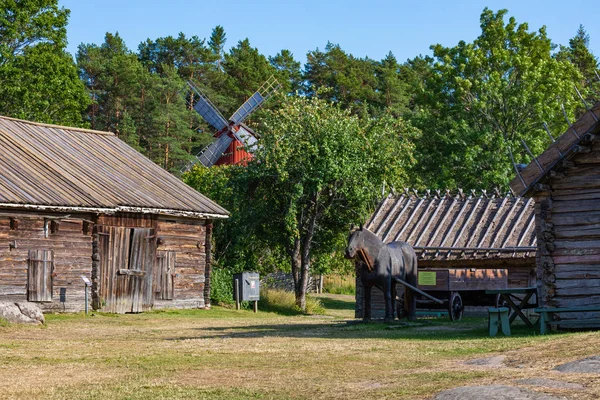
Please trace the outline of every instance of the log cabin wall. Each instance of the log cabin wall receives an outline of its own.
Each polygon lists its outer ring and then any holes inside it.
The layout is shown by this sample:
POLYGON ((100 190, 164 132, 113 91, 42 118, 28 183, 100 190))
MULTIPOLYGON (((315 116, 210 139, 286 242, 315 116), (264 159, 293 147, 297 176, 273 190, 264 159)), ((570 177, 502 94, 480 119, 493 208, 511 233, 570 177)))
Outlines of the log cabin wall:
MULTIPOLYGON (((600 102, 592 106, 542 153, 520 171, 510 184, 512 191, 518 195, 532 196, 535 200, 536 233, 538 247, 537 262, 538 292, 540 307, 565 307, 600 306, 600 172, 600 102)), ((572 313, 553 314, 555 320, 576 320, 577 322, 570 321, 569 327, 599 327, 600 313, 572 313)))
MULTIPOLYGON (((565 307, 596 306, 600 304, 600 144, 595 140, 589 152, 574 155, 567 167, 548 176, 535 197, 536 228, 539 244, 537 273, 540 282, 539 289, 541 305, 547 307, 565 307)), ((561 314, 560 319, 581 319, 582 315, 575 313, 561 314)), ((588 320, 600 317, 600 315, 591 313, 583 317, 588 320)), ((583 320, 581 326, 598 327, 597 323, 586 324, 583 320)))
MULTIPOLYGON (((165 299, 169 294, 160 295, 157 287, 154 308, 203 308, 210 303, 205 298, 205 288, 207 261, 206 253, 207 227, 206 220, 177 219, 165 217, 157 220, 157 254, 163 257, 174 256, 174 271, 163 271, 163 275, 171 273, 173 277, 172 287, 173 291, 172 299, 165 299)), ((170 289, 163 286, 163 292, 170 289)), ((166 276, 168 286, 171 284, 166 276)))
POLYGON ((52 279, 46 284, 50 292, 43 296, 45 300, 38 303, 44 311, 78 312, 84 310, 84 286, 81 275, 90 278, 92 259, 92 230, 89 221, 92 216, 84 215, 78 216, 59 214, 36 215, 35 213, 1 213, 0 218, 0 300, 19 301, 37 300, 28 293, 28 272, 32 258, 32 251, 49 251, 54 262, 48 264, 48 275, 40 278, 52 279))

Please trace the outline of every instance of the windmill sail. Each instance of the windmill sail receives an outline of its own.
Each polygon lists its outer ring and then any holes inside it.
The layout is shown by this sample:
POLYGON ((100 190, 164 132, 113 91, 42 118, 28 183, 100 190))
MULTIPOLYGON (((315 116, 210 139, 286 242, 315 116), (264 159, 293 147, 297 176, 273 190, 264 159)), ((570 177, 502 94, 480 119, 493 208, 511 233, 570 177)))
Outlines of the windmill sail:
POLYGON ((243 122, 248 116, 262 105, 267 99, 271 97, 280 86, 276 79, 272 76, 269 80, 262 85, 246 102, 241 105, 235 113, 231 116, 230 121, 236 124, 243 122))
POLYGON ((225 119, 208 99, 198 88, 191 83, 188 82, 189 86, 195 93, 198 97, 198 100, 194 106, 194 109, 212 126, 219 131, 227 126, 227 122, 225 119))
POLYGON ((197 157, 202 164, 207 167, 210 167, 214 165, 222 155, 224 151, 228 148, 229 144, 233 141, 233 138, 226 134, 223 134, 215 141, 206 147, 204 149, 197 157))

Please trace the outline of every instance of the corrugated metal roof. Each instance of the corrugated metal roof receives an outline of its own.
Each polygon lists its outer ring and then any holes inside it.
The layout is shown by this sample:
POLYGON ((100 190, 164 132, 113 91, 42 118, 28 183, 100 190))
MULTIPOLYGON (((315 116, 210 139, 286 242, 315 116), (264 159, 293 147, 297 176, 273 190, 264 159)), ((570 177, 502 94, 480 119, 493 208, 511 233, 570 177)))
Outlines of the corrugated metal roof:
POLYGON ((412 244, 420 260, 443 260, 501 258, 521 258, 535 255, 536 244, 533 200, 519 197, 481 194, 477 196, 474 192, 469 196, 458 194, 454 196, 448 193, 444 195, 420 195, 406 191, 403 195, 389 197, 382 201, 366 226, 386 243, 399 240, 412 244))
POLYGON ((227 211, 142 155, 111 133, 30 122, 0 116, 0 203, 5 205, 73 208, 126 210, 133 212, 151 212, 198 217, 206 216, 216 218, 228 217, 227 211))
POLYGON ((585 136, 589 133, 596 132, 598 129, 600 117, 600 102, 597 102, 594 106, 585 113, 575 122, 551 145, 541 154, 533 160, 522 170, 518 174, 510 183, 510 185, 514 193, 521 196, 528 194, 540 180, 548 174, 562 159, 569 158, 580 150, 580 144, 590 140, 585 136))

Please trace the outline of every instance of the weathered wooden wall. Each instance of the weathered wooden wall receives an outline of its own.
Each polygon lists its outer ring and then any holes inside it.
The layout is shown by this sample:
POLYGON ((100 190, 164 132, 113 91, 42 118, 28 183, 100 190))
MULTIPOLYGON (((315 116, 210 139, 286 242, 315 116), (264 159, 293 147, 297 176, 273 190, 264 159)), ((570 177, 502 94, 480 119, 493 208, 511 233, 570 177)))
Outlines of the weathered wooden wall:
POLYGON ((161 218, 155 215, 127 214, 113 216, 19 213, 0 213, 0 300, 27 301, 28 265, 31 250, 51 250, 53 254, 52 296, 51 301, 39 303, 45 311, 82 311, 84 307, 84 286, 81 276, 91 277, 90 305, 97 309, 112 312, 122 312, 147 310, 153 308, 202 308, 209 302, 204 298, 211 295, 205 286, 206 268, 206 220, 175 218, 161 218), (141 264, 146 275, 142 278, 136 277, 134 268, 125 275, 120 274, 115 269, 103 275, 109 259, 130 257, 138 242, 144 244, 147 240, 148 245, 138 252, 142 258, 138 261, 131 259, 132 264, 141 264), (134 296, 130 304, 119 303, 113 295, 117 292, 137 291, 142 297, 134 296), (158 256, 170 262, 162 266, 169 269, 168 279, 160 281, 155 274, 160 272, 158 256), (118 231, 117 242, 109 242, 109 237, 118 231))
POLYGON ((92 240, 89 225, 82 220, 91 218, 85 215, 77 217, 62 215, 47 215, 48 218, 64 217, 53 222, 43 216, 33 214, 1 213, 0 218, 0 298, 4 300, 17 301, 27 301, 27 279, 29 250, 52 250, 54 254, 54 271, 52 301, 39 303, 44 310, 67 311, 79 311, 84 309, 84 287, 81 276, 90 277, 91 268, 92 240), (45 220, 48 225, 47 238, 45 232, 45 220), (50 228, 54 225, 54 231, 50 228))
MULTIPOLYGON (((600 306, 600 143, 594 142, 589 152, 579 152, 558 171, 551 173, 536 195, 536 231, 538 238, 538 270, 540 302, 542 306, 559 307, 600 306)), ((600 313, 589 313, 585 315, 574 313, 566 313, 556 317, 560 319, 582 319, 581 326, 598 327, 597 323, 587 323, 586 320, 600 317, 600 313)))
POLYGON ((204 308, 207 302, 204 297, 206 260, 206 221, 200 220, 191 220, 162 218, 157 221, 157 236, 158 240, 157 251, 168 251, 175 252, 174 300, 165 300, 155 299, 154 308, 204 308))

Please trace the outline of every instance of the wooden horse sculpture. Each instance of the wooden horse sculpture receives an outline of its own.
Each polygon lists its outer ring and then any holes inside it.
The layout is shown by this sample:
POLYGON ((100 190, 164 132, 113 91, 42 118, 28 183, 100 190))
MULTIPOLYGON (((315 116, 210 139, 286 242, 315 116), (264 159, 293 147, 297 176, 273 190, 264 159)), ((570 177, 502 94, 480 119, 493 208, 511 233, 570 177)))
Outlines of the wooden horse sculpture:
MULTIPOLYGON (((385 244, 373 233, 361 226, 350 234, 345 256, 350 259, 356 258, 361 265, 359 273, 364 290, 364 320, 369 321, 371 317, 371 288, 376 285, 383 291, 385 299, 385 322, 390 322, 394 320, 394 306, 396 295, 396 282, 395 278, 399 278, 415 286, 417 285, 417 258, 413 248, 407 243, 398 241, 385 244)), ((416 316, 416 300, 412 291, 406 289, 406 305, 408 309, 408 320, 414 320, 416 316)))

